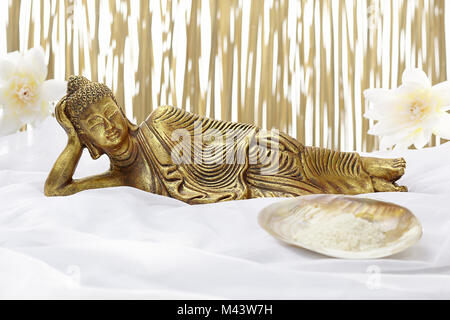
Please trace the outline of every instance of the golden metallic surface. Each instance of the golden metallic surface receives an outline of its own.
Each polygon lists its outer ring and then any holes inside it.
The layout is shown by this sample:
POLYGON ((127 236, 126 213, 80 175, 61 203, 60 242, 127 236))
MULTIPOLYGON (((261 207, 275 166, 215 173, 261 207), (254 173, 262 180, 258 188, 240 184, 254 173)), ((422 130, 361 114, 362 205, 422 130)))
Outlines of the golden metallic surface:
MULTIPOLYGON (((385 257, 401 252, 415 244, 422 236, 422 227, 419 221, 412 212, 405 208, 395 204, 376 200, 338 195, 310 195, 278 202, 262 210, 257 218, 260 226, 277 239, 291 245, 296 246, 332 257, 352 259, 369 259, 385 257), (382 241, 369 248, 360 248, 360 250, 344 250, 325 246, 316 238, 305 239, 305 232, 299 233, 299 230, 306 230, 315 224, 325 224, 333 218, 349 214, 377 226, 384 236, 382 241), (310 239, 317 239, 316 243, 310 239)), ((370 236, 363 231, 359 234, 355 233, 354 237, 366 238, 370 236)), ((357 239, 351 238, 352 242, 356 243, 357 239)))
POLYGON ((68 134, 67 146, 58 158, 45 183, 45 194, 49 196, 69 195, 89 189, 118 186, 130 186, 146 191, 175 198, 191 204, 197 204, 262 197, 289 197, 321 193, 354 194, 373 192, 406 191, 406 187, 398 186, 395 182, 404 174, 406 163, 403 159, 384 159, 361 157, 357 153, 332 151, 327 149, 306 146, 288 135, 274 131, 265 131, 253 125, 214 120, 190 113, 176 107, 164 106, 157 108, 139 127, 131 123, 116 102, 114 95, 105 85, 91 82, 85 78, 70 76, 67 95, 56 106, 55 113, 58 121, 68 134), (85 146, 95 160, 105 153, 111 160, 111 169, 100 175, 77 180, 72 178, 78 162, 85 146))
MULTIPOLYGON (((298 139, 303 144, 343 151, 372 151, 378 149, 378 138, 367 134, 371 122, 363 117, 366 108, 363 91, 368 88, 393 88, 399 86, 403 69, 414 67, 422 68, 434 83, 447 80, 449 51, 450 19, 449 1, 438 0, 192 0, 2 0, 0 4, 0 54, 41 45, 45 50, 49 65, 49 78, 65 79, 72 74, 81 74, 92 80, 107 83, 130 119, 141 122, 159 105, 174 105, 199 115, 229 121, 252 124, 265 129, 276 128, 298 139)), ((430 145, 440 145, 441 139, 434 137, 430 145)))

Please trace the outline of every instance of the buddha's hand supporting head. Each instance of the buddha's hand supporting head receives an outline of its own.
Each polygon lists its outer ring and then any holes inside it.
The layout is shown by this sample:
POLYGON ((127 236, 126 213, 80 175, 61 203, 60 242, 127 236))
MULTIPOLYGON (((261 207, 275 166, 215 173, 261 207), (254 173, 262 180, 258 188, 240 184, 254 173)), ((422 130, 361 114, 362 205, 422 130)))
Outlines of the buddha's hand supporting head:
POLYGON ((104 153, 109 154, 113 153, 120 149, 129 139, 130 132, 136 130, 136 126, 129 122, 123 111, 116 102, 111 90, 103 84, 92 82, 81 76, 77 77, 71 76, 68 82, 68 87, 67 94, 64 100, 59 109, 64 109, 63 115, 60 110, 55 111, 58 121, 70 136, 74 129, 82 144, 87 147, 92 157, 96 159, 104 153))
POLYGON ((70 140, 79 140, 78 135, 74 126, 68 117, 65 112, 66 102, 66 97, 65 95, 58 103, 55 108, 55 115, 56 119, 61 126, 66 132, 70 140))

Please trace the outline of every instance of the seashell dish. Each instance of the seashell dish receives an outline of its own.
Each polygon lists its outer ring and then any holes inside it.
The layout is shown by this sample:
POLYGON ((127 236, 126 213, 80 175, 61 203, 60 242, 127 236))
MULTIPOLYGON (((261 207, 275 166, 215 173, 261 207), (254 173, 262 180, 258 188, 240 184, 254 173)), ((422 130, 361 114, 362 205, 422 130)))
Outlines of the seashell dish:
POLYGON ((422 237, 422 227, 416 216, 409 210, 396 204, 370 199, 351 196, 333 195, 307 195, 273 204, 260 212, 258 219, 260 226, 277 239, 289 244, 313 251, 327 256, 348 259, 372 259, 386 257, 403 251, 415 244, 422 237))

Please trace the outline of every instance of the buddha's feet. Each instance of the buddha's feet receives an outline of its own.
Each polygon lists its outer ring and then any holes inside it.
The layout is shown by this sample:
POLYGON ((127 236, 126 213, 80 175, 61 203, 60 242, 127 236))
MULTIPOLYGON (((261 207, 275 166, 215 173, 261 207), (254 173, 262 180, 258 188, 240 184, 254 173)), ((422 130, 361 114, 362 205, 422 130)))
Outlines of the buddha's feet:
POLYGON ((388 182, 394 182, 398 180, 402 177, 405 172, 406 165, 406 161, 402 158, 390 159, 385 159, 369 157, 362 157, 361 159, 364 170, 373 178, 380 178, 388 182))
POLYGON ((395 182, 401 178, 405 172, 406 165, 406 161, 402 158, 391 159, 387 159, 368 157, 361 157, 362 165, 365 171, 371 178, 373 187, 376 192, 406 192, 408 191, 407 187, 397 185, 395 182))
POLYGON ((408 190, 406 186, 400 186, 395 183, 396 182, 391 182, 381 178, 376 177, 372 177, 372 184, 376 192, 408 192, 408 190))

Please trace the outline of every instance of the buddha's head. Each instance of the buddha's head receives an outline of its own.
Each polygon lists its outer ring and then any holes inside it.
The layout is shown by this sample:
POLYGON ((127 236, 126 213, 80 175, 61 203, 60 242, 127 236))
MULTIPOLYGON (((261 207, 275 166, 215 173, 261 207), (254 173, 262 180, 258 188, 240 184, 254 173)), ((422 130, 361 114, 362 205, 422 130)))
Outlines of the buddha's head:
POLYGON ((129 135, 138 129, 126 117, 123 110, 118 105, 111 90, 105 85, 100 83, 92 82, 81 76, 70 76, 68 83, 67 94, 65 98, 65 112, 68 117, 74 126, 81 141, 88 149, 93 159, 98 159, 103 153, 110 154, 119 149, 129 139, 129 135))

